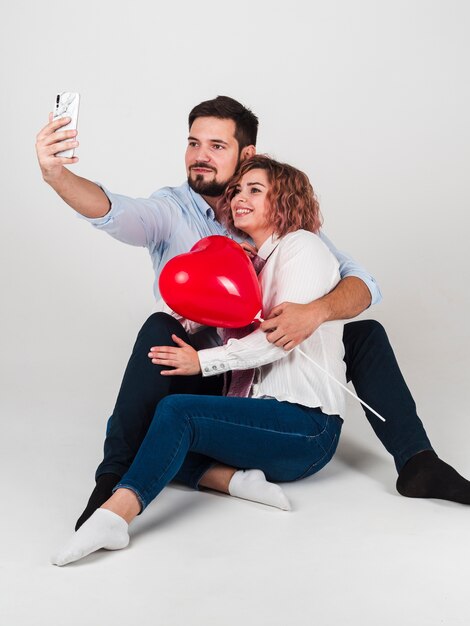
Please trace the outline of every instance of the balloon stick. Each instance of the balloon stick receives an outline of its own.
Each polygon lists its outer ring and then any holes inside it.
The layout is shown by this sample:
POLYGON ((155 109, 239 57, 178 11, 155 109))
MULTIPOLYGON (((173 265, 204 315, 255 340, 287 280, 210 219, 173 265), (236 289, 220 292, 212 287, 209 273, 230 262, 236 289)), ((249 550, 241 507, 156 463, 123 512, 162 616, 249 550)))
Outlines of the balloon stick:
MULTIPOLYGON (((298 345, 295 349, 331 379, 337 383, 340 386, 348 393, 365 407, 368 409, 381 420, 386 423, 385 419, 377 412, 348 388, 339 381, 326 370, 317 363, 302 350, 298 345)), ((264 320, 261 316, 261 310, 255 318, 255 319, 262 323, 264 320)))
POLYGON ((384 418, 371 407, 344 385, 330 374, 328 371, 323 368, 304 352, 299 347, 295 348, 295 349, 312 363, 325 374, 339 385, 348 393, 361 403, 361 404, 367 408, 382 421, 386 422, 385 418, 384 418))

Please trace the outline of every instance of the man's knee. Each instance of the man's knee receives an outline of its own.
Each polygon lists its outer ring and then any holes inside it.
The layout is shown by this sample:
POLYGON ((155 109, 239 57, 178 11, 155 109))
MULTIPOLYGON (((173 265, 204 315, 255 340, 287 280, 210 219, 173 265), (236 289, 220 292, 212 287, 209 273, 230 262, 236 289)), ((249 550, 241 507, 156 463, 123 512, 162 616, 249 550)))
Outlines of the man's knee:
POLYGON ((180 337, 182 333, 186 334, 180 322, 170 315, 163 312, 155 312, 144 323, 139 333, 139 336, 150 336, 158 339, 161 337, 169 337, 174 333, 178 334, 180 337))
POLYGON ((372 320, 362 320, 358 323, 363 323, 366 334, 379 340, 387 339, 387 334, 382 324, 376 320, 370 319, 372 320))
POLYGON ((155 312, 147 319, 142 328, 148 327, 155 328, 166 327, 175 325, 181 326, 179 322, 175 318, 168 314, 163 312, 155 312))
POLYGON ((379 344, 388 343, 388 337, 386 332, 381 323, 375 320, 359 320, 361 321, 346 323, 344 329, 344 340, 345 344, 350 342, 373 343, 379 344))

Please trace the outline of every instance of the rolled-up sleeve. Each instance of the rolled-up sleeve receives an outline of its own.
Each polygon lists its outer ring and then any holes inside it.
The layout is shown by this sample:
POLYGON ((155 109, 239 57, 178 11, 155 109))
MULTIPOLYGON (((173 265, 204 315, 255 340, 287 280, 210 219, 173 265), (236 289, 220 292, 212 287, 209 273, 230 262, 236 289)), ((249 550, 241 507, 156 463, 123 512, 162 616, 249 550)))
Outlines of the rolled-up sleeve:
POLYGON ((364 268, 347 254, 337 249, 334 245, 326 236, 323 232, 320 232, 320 237, 337 259, 339 263, 339 270, 342 279, 349 276, 353 276, 359 278, 365 283, 369 290, 371 295, 371 306, 381 302, 382 296, 380 288, 374 277, 364 268))
POLYGON ((148 198, 134 198, 112 193, 100 184, 96 182, 106 194, 111 204, 110 210, 105 216, 98 218, 88 218, 80 216, 98 229, 106 232, 114 238, 130 245, 146 247, 152 247, 161 242, 169 239, 172 233, 179 208, 170 198, 157 192, 148 198))

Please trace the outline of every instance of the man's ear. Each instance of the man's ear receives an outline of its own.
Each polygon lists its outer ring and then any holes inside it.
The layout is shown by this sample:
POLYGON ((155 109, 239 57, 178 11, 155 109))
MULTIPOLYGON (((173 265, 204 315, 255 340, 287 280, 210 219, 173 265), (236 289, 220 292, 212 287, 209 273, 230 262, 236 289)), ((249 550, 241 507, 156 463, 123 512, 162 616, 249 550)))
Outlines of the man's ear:
POLYGON ((245 147, 241 150, 240 161, 244 161, 252 157, 256 154, 256 148, 254 145, 250 145, 245 147))

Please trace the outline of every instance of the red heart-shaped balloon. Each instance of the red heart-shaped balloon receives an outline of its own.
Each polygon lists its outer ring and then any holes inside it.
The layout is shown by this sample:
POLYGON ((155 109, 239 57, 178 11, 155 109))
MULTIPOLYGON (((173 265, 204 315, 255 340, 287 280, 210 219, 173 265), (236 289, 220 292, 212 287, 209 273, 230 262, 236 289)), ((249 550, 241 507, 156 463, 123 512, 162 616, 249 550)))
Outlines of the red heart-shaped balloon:
POLYGON ((236 328, 244 326, 252 322, 261 308, 261 293, 257 277, 252 263, 243 249, 238 243, 224 236, 214 235, 202 239, 191 248, 190 252, 176 256, 167 263, 160 274, 159 286, 162 297, 169 307, 187 319, 209 326, 236 328))

